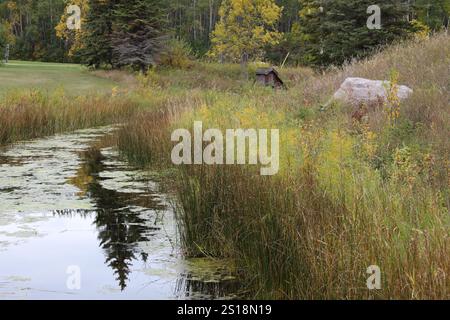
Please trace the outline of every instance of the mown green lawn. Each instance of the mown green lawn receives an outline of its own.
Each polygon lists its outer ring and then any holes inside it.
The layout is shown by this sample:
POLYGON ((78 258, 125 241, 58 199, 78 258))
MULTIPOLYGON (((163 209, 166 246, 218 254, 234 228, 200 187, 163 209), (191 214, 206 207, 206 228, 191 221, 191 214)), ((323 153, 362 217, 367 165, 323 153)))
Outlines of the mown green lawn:
POLYGON ((74 64, 67 64, 34 62, 16 61, 12 60, 7 64, 0 65, 0 95, 10 90, 19 89, 29 89, 33 88, 47 90, 51 91, 57 89, 62 88, 69 94, 78 95, 93 92, 101 93, 110 91, 117 83, 111 80, 97 77, 89 73, 85 67, 74 64))

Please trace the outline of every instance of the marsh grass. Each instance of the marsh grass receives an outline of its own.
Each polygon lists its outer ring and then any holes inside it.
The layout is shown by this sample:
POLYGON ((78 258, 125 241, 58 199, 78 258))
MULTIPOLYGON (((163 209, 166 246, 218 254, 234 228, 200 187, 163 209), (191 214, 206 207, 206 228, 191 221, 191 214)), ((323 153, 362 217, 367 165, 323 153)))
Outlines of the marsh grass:
POLYGON ((283 299, 443 299, 449 298, 450 279, 449 230, 449 167, 450 37, 438 35, 426 41, 415 41, 391 47, 369 59, 321 74, 302 68, 282 70, 282 74, 287 80, 290 91, 274 91, 240 82, 237 67, 211 65, 191 70, 154 72, 146 82, 148 89, 136 96, 147 101, 154 101, 153 108, 135 116, 119 134, 119 146, 123 153, 140 165, 170 165, 170 133, 175 128, 189 128, 194 120, 202 120, 206 128, 279 128, 281 133, 281 172, 275 177, 260 177, 257 168, 244 166, 185 166, 178 168, 177 187, 179 206, 177 213, 183 246, 188 256, 197 257, 207 256, 231 259, 241 272, 249 297, 283 299), (414 88, 414 95, 402 105, 397 119, 390 121, 382 109, 371 111, 366 122, 352 122, 350 108, 336 105, 323 112, 320 107, 348 76, 359 76, 374 79, 387 79, 394 69, 399 74, 398 82, 414 88), (382 290, 371 291, 366 288, 367 268, 377 264, 382 270, 382 290))
POLYGON ((180 198, 182 207, 179 211, 184 243, 188 253, 193 256, 205 255, 235 259, 245 271, 245 280, 257 298, 295 299, 413 298, 446 298, 448 283, 446 276, 448 270, 448 212, 436 196, 428 192, 419 196, 398 186, 389 186, 365 180, 364 175, 355 181, 343 181, 338 184, 326 185, 311 168, 291 176, 272 179, 257 176, 250 170, 234 168, 219 168, 203 167, 194 169, 186 168, 180 188, 180 198), (376 264, 383 269, 383 290, 371 293, 365 286, 367 266, 376 264), (338 187, 344 188, 351 187, 355 191, 329 190, 338 187), (369 184, 373 184, 371 189, 367 190, 369 184))
POLYGON ((125 122, 137 108, 126 98, 114 98, 109 95, 93 95, 73 97, 65 94, 63 90, 55 91, 51 94, 38 90, 20 90, 10 92, 0 99, 0 145, 21 141, 64 132, 69 132, 78 129, 125 122))

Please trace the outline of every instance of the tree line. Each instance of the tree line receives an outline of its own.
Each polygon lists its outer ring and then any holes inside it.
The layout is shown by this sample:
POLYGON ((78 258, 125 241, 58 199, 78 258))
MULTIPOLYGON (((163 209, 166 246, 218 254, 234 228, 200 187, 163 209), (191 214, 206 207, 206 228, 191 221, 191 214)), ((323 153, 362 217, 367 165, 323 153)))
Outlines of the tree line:
POLYGON ((183 51, 197 57, 223 62, 244 62, 248 60, 264 60, 273 62, 319 66, 338 65, 352 58, 364 57, 380 46, 408 37, 427 34, 449 27, 450 0, 377 0, 381 16, 381 28, 368 29, 367 21, 371 14, 367 9, 373 4, 373 0, 15 0, 0 0, 0 51, 4 51, 6 44, 10 45, 11 58, 15 59, 60 62, 79 62, 94 67, 119 67, 128 66, 143 70, 158 63, 162 54, 175 50, 183 51), (70 4, 81 7, 81 30, 72 30, 66 27, 71 14, 65 10, 70 4))

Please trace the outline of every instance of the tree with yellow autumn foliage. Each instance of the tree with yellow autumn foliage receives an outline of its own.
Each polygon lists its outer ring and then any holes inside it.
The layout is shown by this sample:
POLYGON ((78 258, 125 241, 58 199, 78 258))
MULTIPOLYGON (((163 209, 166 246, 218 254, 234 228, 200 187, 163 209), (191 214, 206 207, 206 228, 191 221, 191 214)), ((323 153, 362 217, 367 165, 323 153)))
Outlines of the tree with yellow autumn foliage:
MULTIPOLYGON (((79 29, 70 30, 67 26, 67 20, 73 13, 67 11, 67 6, 58 24, 55 28, 57 37, 61 39, 65 40, 68 51, 68 56, 73 57, 83 46, 82 40, 83 26, 79 29)), ((81 27, 85 22, 85 16, 89 8, 88 4, 88 0, 70 0, 72 1, 67 1, 66 6, 73 5, 78 6, 81 10, 81 27)))
POLYGON ((277 31, 277 23, 280 19, 283 8, 276 5, 275 0, 224 0, 221 5, 219 12, 220 20, 216 25, 211 37, 212 47, 209 53, 210 57, 217 58, 222 61, 226 60, 232 62, 245 62, 249 59, 256 59, 264 56, 264 48, 269 45, 274 45, 278 44, 281 38, 281 33, 277 31))

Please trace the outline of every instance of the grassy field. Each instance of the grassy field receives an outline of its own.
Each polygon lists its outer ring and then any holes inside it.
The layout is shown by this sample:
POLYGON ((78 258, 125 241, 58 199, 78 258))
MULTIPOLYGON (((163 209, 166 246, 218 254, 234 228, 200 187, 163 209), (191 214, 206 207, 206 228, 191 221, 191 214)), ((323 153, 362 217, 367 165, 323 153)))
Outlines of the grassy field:
POLYGON ((114 93, 121 84, 113 79, 96 76, 81 65, 16 61, 12 61, 5 65, 0 65, 0 145, 7 144, 73 130, 115 123, 125 122, 133 112, 136 104, 126 97, 122 96, 118 97, 114 93))
POLYGON ((60 88, 65 90, 69 95, 76 95, 84 93, 104 93, 111 92, 112 88, 117 86, 117 82, 92 75, 84 67, 74 64, 66 64, 18 61, 13 60, 4 65, 0 65, 0 94, 16 89, 38 89, 50 92, 60 88))

